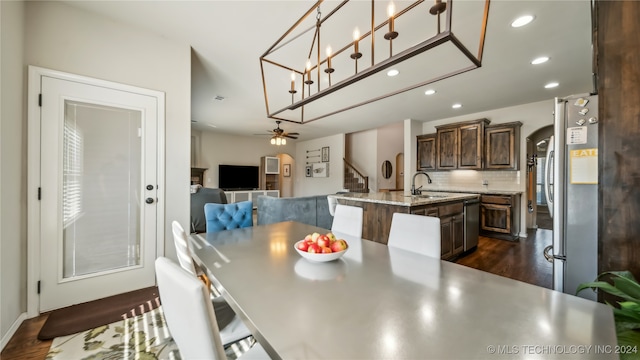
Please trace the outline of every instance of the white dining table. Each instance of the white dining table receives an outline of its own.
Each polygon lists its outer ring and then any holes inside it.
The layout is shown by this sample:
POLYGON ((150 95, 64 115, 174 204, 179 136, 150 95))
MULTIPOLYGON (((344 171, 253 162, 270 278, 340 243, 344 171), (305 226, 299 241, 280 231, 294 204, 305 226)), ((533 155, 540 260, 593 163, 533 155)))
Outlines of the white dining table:
POLYGON ((191 236, 196 262, 205 269, 215 286, 273 359, 297 359, 617 359, 615 327, 611 307, 596 302, 381 244, 337 233, 349 243, 349 249, 339 260, 323 263, 315 263, 301 257, 294 248, 295 242, 314 232, 325 233, 329 230, 295 222, 270 224, 191 236))

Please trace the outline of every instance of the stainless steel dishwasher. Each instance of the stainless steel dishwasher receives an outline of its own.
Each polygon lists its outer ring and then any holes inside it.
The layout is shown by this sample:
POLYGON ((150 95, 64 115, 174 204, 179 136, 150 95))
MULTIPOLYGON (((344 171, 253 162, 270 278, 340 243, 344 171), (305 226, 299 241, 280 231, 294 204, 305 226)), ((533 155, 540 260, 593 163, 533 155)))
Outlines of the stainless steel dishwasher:
POLYGON ((477 248, 478 242, 480 223, 479 225, 480 211, 480 201, 481 200, 477 199, 464 200, 464 217, 465 221, 464 232, 464 246, 463 251, 466 252, 471 250, 477 248))

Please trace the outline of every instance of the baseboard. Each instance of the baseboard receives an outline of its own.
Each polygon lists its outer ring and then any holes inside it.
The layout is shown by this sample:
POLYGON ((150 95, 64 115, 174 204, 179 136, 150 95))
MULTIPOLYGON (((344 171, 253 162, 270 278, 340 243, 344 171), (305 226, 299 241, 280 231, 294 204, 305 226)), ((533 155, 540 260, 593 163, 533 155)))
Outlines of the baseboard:
POLYGON ((22 323, 23 321, 27 319, 27 313, 25 312, 20 314, 16 320, 9 329, 7 333, 2 337, 0 344, 0 351, 4 350, 4 348, 11 339, 18 329, 22 323))

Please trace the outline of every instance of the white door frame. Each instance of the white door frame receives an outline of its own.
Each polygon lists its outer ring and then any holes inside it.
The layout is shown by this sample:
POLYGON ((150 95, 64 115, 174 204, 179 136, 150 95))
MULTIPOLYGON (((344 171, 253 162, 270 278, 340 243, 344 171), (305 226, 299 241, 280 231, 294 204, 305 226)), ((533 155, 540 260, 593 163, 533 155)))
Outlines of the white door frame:
POLYGON ((28 129, 27 184, 28 188, 27 193, 27 317, 31 318, 39 315, 40 311, 39 306, 38 282, 40 277, 40 248, 41 244, 40 233, 40 202, 38 198, 38 190, 40 186, 40 153, 41 149, 40 139, 41 135, 40 131, 41 109, 39 105, 39 95, 41 91, 41 77, 45 76, 99 86, 146 95, 157 98, 158 110, 157 137, 157 173, 158 189, 157 194, 156 257, 164 255, 165 215, 165 152, 165 94, 161 92, 103 80, 52 70, 34 66, 29 66, 28 79, 28 99, 27 103, 28 115, 27 131, 28 129))

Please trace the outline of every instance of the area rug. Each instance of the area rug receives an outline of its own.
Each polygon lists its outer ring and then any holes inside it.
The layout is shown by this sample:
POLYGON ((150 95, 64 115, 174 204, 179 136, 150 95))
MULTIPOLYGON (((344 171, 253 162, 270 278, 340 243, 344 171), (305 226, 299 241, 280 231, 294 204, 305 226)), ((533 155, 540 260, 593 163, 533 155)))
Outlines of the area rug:
POLYGON ((161 306, 136 317, 122 320, 74 334, 55 338, 47 355, 46 360, 115 359, 181 359, 179 351, 169 332, 165 322, 161 306))
MULTIPOLYGON (((55 338, 46 357, 47 360, 127 360, 131 359, 152 360, 160 359, 180 360, 181 356, 177 346, 171 336, 167 326, 161 306, 150 311, 129 319, 119 321, 74 334, 55 338)), ((254 345, 255 339, 251 336, 225 347, 226 359, 233 360, 238 359, 241 355, 254 345)))
POLYGON ((135 317, 141 314, 157 308, 160 304, 157 286, 146 288, 127 293, 113 296, 56 310, 51 313, 38 335, 38 340, 49 340, 57 337, 74 334, 91 329, 97 328, 102 325, 113 323, 117 321, 135 317))

